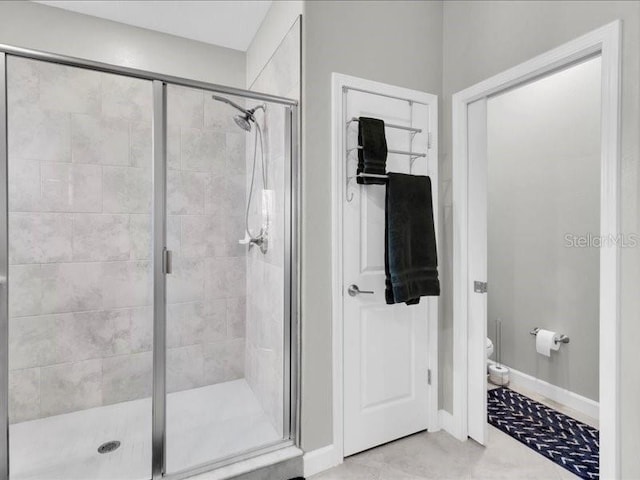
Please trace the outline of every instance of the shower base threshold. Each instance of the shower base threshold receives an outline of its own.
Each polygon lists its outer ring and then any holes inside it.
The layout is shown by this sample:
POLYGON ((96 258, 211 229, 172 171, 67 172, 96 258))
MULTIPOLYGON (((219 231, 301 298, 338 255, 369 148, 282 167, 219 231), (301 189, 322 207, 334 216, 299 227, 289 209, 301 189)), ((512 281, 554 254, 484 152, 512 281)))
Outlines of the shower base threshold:
MULTIPOLYGON (((147 398, 10 425, 10 440, 11 480, 147 480, 151 478, 151 398, 147 398), (118 448, 104 448, 105 453, 98 453, 99 447, 109 442, 120 442, 118 448)), ((169 394, 167 400, 167 473, 176 472, 278 441, 282 437, 275 429, 246 381, 241 379, 219 384, 169 394)))

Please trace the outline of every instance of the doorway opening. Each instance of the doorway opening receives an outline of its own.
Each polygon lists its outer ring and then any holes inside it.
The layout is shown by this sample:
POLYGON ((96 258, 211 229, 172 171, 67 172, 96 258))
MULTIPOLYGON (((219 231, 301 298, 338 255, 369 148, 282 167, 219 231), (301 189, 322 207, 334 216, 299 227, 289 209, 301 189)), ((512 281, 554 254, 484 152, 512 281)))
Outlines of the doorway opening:
POLYGON ((580 417, 588 427, 598 415, 600 426, 600 476, 616 478, 618 470, 618 251, 619 247, 618 224, 620 23, 614 22, 454 95, 453 101, 454 163, 454 296, 454 433, 460 440, 469 437, 485 445, 490 437, 487 418, 500 401, 532 403, 545 397, 555 401, 554 410, 580 417), (491 365, 494 383, 510 383, 512 389, 487 393, 488 337, 508 370, 491 365), (581 78, 565 84, 561 93, 558 85, 572 76, 581 78), (578 355, 589 359, 581 364, 578 355))

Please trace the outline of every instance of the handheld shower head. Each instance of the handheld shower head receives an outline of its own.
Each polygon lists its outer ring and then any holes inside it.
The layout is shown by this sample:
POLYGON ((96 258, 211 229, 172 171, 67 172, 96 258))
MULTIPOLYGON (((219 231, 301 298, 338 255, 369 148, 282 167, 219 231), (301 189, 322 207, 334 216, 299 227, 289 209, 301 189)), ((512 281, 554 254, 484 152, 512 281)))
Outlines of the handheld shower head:
POLYGON ((245 114, 249 112, 234 102, 225 97, 221 97, 216 95, 212 95, 212 98, 217 101, 225 103, 231 106, 241 112, 245 114))
POLYGON ((234 116, 234 120, 237 125, 245 131, 250 132, 251 130, 251 122, 255 122, 254 113, 259 109, 266 110, 266 105, 264 104, 259 105, 251 109, 246 109, 240 106, 234 102, 225 97, 221 97, 216 95, 212 95, 213 99, 227 104, 234 108, 243 114, 234 116))
POLYGON ((234 118, 235 123, 242 129, 248 132, 252 131, 251 130, 251 120, 253 120, 253 117, 248 115, 235 115, 234 118))

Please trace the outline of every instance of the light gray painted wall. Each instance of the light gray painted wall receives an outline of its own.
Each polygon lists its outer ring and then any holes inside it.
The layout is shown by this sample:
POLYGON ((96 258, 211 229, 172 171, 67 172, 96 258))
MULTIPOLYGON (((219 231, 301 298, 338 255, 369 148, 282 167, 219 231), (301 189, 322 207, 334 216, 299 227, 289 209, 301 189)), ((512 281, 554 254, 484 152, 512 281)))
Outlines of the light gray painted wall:
MULTIPOLYGON (((622 116, 622 196, 622 232, 628 234, 638 230, 638 180, 640 118, 638 113, 640 97, 640 1, 602 1, 507 2, 499 1, 446 1, 444 5, 443 117, 444 141, 440 146, 445 162, 440 172, 443 184, 441 189, 445 194, 445 235, 450 239, 451 225, 450 204, 451 152, 451 94, 461 90, 616 19, 623 19, 622 116)), ((640 256, 637 248, 622 250, 621 333, 621 379, 637 379, 637 346, 640 342, 640 328, 637 286, 640 281, 640 256)), ((640 438, 637 434, 637 426, 640 422, 640 382, 622 380, 621 385, 622 444, 622 478, 637 478, 640 474, 640 438)), ((443 317, 440 332, 442 405, 450 412, 452 407, 451 372, 452 351, 450 307, 446 307, 447 315, 443 317)), ((448 248, 446 264, 450 265, 450 240, 440 248, 448 248)), ((443 290, 450 293, 451 285, 443 282, 443 290)))
POLYGON ((601 61, 598 57, 489 99, 487 104, 488 180, 488 334, 496 346, 495 324, 498 318, 502 320, 501 362, 510 367, 594 400, 598 400, 599 374, 599 252, 597 248, 579 248, 566 235, 580 236, 597 235, 599 230, 601 61), (535 338, 528 333, 534 326, 568 334, 571 341, 549 357, 535 353, 535 338))
POLYGON ((0 5, 0 43, 72 56, 119 65, 231 86, 245 88, 245 53, 239 51, 207 44, 153 31, 26 1, 2 1, 0 5))
POLYGON ((302 224, 302 353, 302 447, 308 451, 330 444, 332 440, 332 398, 331 377, 332 359, 331 336, 331 205, 330 187, 331 179, 331 72, 338 72, 437 94, 441 93, 442 43, 442 4, 438 2, 411 2, 305 1, 303 17, 303 153, 302 178, 303 205, 302 224))

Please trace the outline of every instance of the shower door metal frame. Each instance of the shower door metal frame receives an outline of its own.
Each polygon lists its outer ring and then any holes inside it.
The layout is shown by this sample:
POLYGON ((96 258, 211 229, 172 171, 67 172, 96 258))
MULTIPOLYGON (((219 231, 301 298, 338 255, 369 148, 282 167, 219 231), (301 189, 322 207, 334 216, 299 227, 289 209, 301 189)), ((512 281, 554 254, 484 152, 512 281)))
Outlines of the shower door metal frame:
POLYGON ((300 380, 299 264, 300 160, 300 118, 298 100, 195 80, 73 57, 0 44, 0 480, 10 480, 9 436, 8 345, 8 210, 7 57, 13 56, 146 80, 151 82, 153 99, 152 155, 153 199, 152 223, 153 237, 152 253, 153 261, 153 333, 152 448, 152 479, 178 480, 299 443, 300 380), (284 321, 284 411, 283 440, 172 474, 165 474, 166 456, 166 278, 165 265, 166 239, 166 176, 167 114, 166 85, 181 86, 277 104, 285 107, 285 159, 288 163, 285 176, 284 321))

